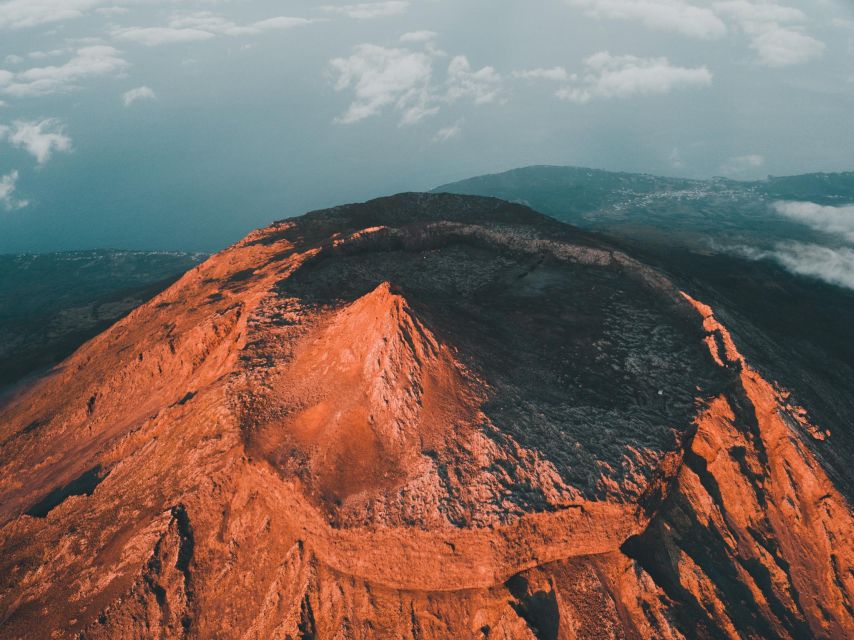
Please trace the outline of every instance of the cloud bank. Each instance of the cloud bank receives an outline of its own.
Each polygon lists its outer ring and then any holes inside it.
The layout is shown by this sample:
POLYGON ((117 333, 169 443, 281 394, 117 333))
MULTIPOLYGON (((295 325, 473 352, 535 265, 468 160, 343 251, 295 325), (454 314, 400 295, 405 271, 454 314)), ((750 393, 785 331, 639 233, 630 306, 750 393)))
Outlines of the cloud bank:
MULTIPOLYGON (((827 246, 816 244, 792 241, 777 243, 772 250, 741 246, 733 249, 735 253, 753 260, 769 259, 774 261, 793 273, 816 278, 828 283, 848 288, 854 289, 854 248, 847 246, 827 246)), ((782 217, 805 225, 817 231, 833 236, 834 240, 854 245, 854 205, 836 206, 827 206, 810 202, 788 201, 779 201, 772 204, 773 210, 782 217)))
POLYGON ((805 224, 815 230, 833 235, 850 243, 854 243, 854 205, 839 206, 839 207, 819 205, 811 202, 780 201, 773 204, 774 210, 780 215, 788 219, 805 224))
POLYGON ((854 289, 854 249, 845 247, 833 248, 820 245, 795 242, 778 243, 773 250, 760 250, 748 247, 737 247, 734 252, 753 260, 769 259, 776 262, 792 273, 814 278, 839 286, 854 289))

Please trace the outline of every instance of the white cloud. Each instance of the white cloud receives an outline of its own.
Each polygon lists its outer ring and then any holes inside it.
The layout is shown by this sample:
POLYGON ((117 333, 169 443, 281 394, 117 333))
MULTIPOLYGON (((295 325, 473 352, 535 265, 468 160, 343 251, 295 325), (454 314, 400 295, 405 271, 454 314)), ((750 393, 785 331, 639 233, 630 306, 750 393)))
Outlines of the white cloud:
POLYGON ((0 28, 19 28, 30 27, 53 22, 63 21, 80 17, 86 12, 104 3, 104 0, 7 0, 0 4, 0 28))
POLYGON ((557 81, 562 81, 568 79, 569 75, 564 67, 556 66, 552 68, 538 68, 526 70, 514 71, 511 75, 516 78, 529 79, 537 79, 557 81))
POLYGON ((419 31, 407 32, 400 36, 399 41, 402 43, 418 43, 429 42, 433 40, 437 37, 437 33, 429 30, 421 30, 419 31))
POLYGON ((385 108, 392 105, 405 112, 415 109, 423 113, 428 97, 428 89, 432 74, 432 62, 429 54, 398 48, 389 48, 368 44, 356 46, 353 54, 346 58, 336 58, 330 61, 330 68, 336 76, 335 87, 339 92, 352 87, 354 98, 347 111, 335 121, 345 124, 353 123, 378 114, 385 108))
POLYGON ((60 49, 55 49, 47 51, 43 51, 39 50, 30 52, 25 55, 9 54, 4 59, 4 63, 13 65, 17 65, 23 63, 28 59, 40 60, 67 54, 72 50, 65 48, 60 49))
POLYGON ((463 121, 460 120, 453 124, 442 128, 438 130, 434 137, 434 141, 439 142, 444 142, 450 140, 459 136, 462 131, 463 121))
POLYGON ((804 63, 821 56, 826 48, 824 43, 802 32, 807 19, 803 11, 769 2, 749 2, 745 0, 725 0, 712 4, 715 11, 735 21, 738 26, 750 39, 750 47, 757 53, 757 61, 760 65, 768 67, 783 67, 804 63))
POLYGON ((112 34, 114 38, 148 46, 156 46, 168 44, 195 42, 206 40, 213 38, 214 34, 203 30, 187 28, 157 27, 130 27, 115 30, 112 34))
POLYGON ((246 24, 240 24, 232 21, 220 15, 209 12, 196 12, 188 14, 176 16, 169 23, 170 28, 181 30, 185 29, 198 30, 212 34, 231 36, 257 35, 265 31, 288 29, 309 24, 311 20, 304 18, 284 16, 278 16, 246 24))
POLYGON ((410 4, 407 0, 390 0, 389 1, 360 3, 340 6, 330 5, 325 5, 321 8, 327 12, 345 15, 351 18, 358 19, 367 19, 399 15, 405 13, 410 4))
POLYGON ((773 208, 779 215, 804 224, 816 230, 843 238, 847 242, 854 243, 854 205, 840 206, 825 206, 810 202, 784 201, 774 203, 773 208))
POLYGON ((166 26, 146 27, 130 27, 113 29, 112 38, 134 42, 147 46, 154 46, 205 41, 220 36, 229 36, 233 37, 258 35, 265 32, 289 29, 309 24, 314 21, 305 18, 285 16, 277 16, 245 24, 238 23, 228 19, 221 15, 206 11, 200 11, 175 15, 166 26))
POLYGON ((314 21, 309 19, 298 17, 278 16, 254 22, 252 26, 259 32, 264 31, 288 29, 309 24, 314 21))
POLYGON ((501 91, 501 77, 493 67, 487 66, 477 70, 473 70, 469 61, 465 56, 455 56, 450 62, 448 67, 447 94, 447 100, 452 101, 469 98, 476 104, 485 104, 495 101, 501 91))
POLYGON ((0 93, 16 96, 38 96, 77 89, 80 81, 92 77, 116 74, 124 70, 129 64, 122 58, 119 51, 109 46, 100 45, 80 48, 69 61, 61 65, 31 68, 14 73, 0 71, 0 93))
POLYGON ((854 250, 846 247, 834 248, 813 244, 794 242, 777 244, 773 250, 761 250, 749 247, 737 247, 732 249, 737 253, 753 260, 769 259, 777 262, 790 272, 819 279, 838 286, 854 289, 854 250))
POLYGON ((70 152, 72 147, 71 140, 64 132, 61 122, 53 117, 39 121, 30 121, 18 120, 14 121, 11 127, 0 127, 0 138, 5 136, 12 145, 24 149, 36 158, 39 165, 43 166, 52 156, 56 152, 70 152))
POLYGON ((795 8, 782 6, 772 2, 754 2, 746 0, 723 0, 713 4, 714 11, 734 18, 743 26, 753 29, 769 23, 781 23, 802 22, 806 20, 806 15, 800 10, 795 8))
POLYGON ((782 67, 804 63, 821 56, 827 47, 822 42, 812 37, 792 29, 780 27, 773 27, 754 36, 751 46, 757 53, 759 63, 764 66, 771 67, 782 67))
POLYGON ((96 13, 103 15, 109 16, 122 15, 126 14, 130 11, 127 7, 117 6, 110 6, 96 9, 96 13))
POLYGON ((251 35, 258 32, 250 25, 240 25, 220 15, 205 11, 176 16, 169 22, 168 27, 179 31, 184 30, 199 31, 207 33, 211 36, 215 34, 234 36, 251 35))
POLYGON ((748 154, 729 158, 721 167, 721 171, 723 175, 734 176, 754 171, 764 166, 765 160, 764 156, 757 154, 748 154))
POLYGON ((38 60, 65 55, 70 51, 67 49, 53 49, 48 51, 33 51, 27 54, 27 58, 28 57, 32 59, 38 60))
POLYGON ((154 91, 148 86, 141 86, 130 90, 122 94, 122 103, 127 107, 140 100, 156 100, 157 97, 154 91))
POLYGON ((714 12, 707 8, 695 6, 682 0, 568 0, 569 4, 582 8, 590 16, 598 18, 633 21, 638 22, 648 28, 679 33, 686 36, 704 39, 713 39, 722 37, 727 31, 726 25, 714 12))
POLYGON ((624 98, 636 95, 666 94, 675 88, 684 87, 706 87, 712 84, 712 73, 705 67, 686 68, 672 65, 667 58, 642 58, 630 55, 616 56, 606 52, 599 52, 585 59, 586 71, 580 76, 571 75, 569 84, 558 90, 557 95, 560 99, 583 104, 595 99, 624 98))
POLYGON ((29 201, 18 199, 15 195, 16 185, 18 178, 18 172, 14 170, 9 173, 0 177, 0 204, 5 210, 9 211, 19 209, 27 206, 29 201))
POLYGON ((356 46, 350 57, 331 59, 329 66, 337 91, 352 90, 353 99, 347 111, 335 120, 342 124, 350 124, 378 114, 389 107, 401 114, 400 123, 404 125, 414 124, 439 112, 442 105, 461 100, 470 100, 476 104, 483 104, 494 101, 500 92, 501 77, 491 66, 474 70, 465 55, 452 58, 448 66, 445 82, 439 85, 433 81, 434 61, 444 54, 431 48, 421 52, 406 48, 390 48, 369 44, 356 46))

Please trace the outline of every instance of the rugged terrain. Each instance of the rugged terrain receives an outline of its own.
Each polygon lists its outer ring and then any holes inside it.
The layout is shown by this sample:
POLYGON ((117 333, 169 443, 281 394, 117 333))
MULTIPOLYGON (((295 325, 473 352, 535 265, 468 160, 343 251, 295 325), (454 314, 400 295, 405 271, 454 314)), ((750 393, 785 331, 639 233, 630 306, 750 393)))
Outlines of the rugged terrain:
POLYGON ((838 426, 833 445, 822 453, 836 484, 850 500, 854 499, 854 483, 848 470, 854 453, 854 431, 849 427, 854 411, 854 341, 850 340, 854 316, 854 237, 846 233, 846 216, 854 217, 854 173, 816 173, 751 181, 725 179, 695 180, 563 166, 531 166, 491 175, 479 176, 441 187, 438 191, 495 197, 524 204, 557 219, 603 235, 611 243, 666 274, 677 286, 711 305, 737 338, 742 351, 766 377, 797 391, 799 401, 818 422, 838 426), (775 207, 782 201, 799 203, 809 210, 822 209, 824 215, 838 216, 837 225, 807 224, 808 219, 794 219, 781 215, 775 207))
POLYGON ((837 426, 815 421, 795 398, 742 356, 737 339, 709 307, 660 272, 589 235, 520 206, 485 197, 405 194, 358 205, 339 207, 274 224, 203 263, 88 343, 45 377, 0 407, 0 637, 21 638, 844 638, 854 635, 854 518, 849 503, 827 474, 837 426))

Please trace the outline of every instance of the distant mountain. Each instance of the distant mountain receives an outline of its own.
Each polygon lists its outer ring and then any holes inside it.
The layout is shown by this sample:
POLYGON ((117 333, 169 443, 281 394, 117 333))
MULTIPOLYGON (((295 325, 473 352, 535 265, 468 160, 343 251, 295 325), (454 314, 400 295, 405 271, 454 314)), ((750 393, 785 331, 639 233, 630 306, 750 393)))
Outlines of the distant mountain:
POLYGON ((158 252, 99 250, 40 254, 14 254, 0 255, 0 391, 29 374, 45 369, 70 354, 72 350, 165 288, 184 272, 204 259, 204 255, 175 252, 158 252))
POLYGON ((789 177, 770 177, 766 180, 745 182, 721 178, 697 180, 614 172, 586 168, 554 166, 532 166, 495 174, 480 176, 440 186, 434 192, 492 196, 524 204, 558 219, 584 228, 606 231, 626 237, 654 240, 665 231, 667 244, 711 247, 715 242, 733 244, 746 243, 758 247, 769 247, 776 242, 795 239, 801 242, 832 242, 833 238, 779 213, 772 205, 779 200, 805 201, 826 206, 854 204, 854 172, 830 174, 820 173, 789 177))
POLYGON ((3 638, 110 639, 476 640, 806 639, 852 639, 854 513, 834 470, 851 479, 850 420, 822 419, 801 406, 799 388, 784 387, 742 351, 742 345, 764 343, 754 326, 727 323, 707 299, 599 236, 495 198, 436 194, 402 194, 277 222, 214 256, 79 349, 11 403, 0 404, 0 634, 3 638))

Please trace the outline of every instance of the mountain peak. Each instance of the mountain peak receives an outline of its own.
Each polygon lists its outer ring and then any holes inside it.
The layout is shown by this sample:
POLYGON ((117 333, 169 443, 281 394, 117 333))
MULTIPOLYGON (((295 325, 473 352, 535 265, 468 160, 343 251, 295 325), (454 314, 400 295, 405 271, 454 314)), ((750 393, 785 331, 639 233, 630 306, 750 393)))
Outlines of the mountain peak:
POLYGON ((665 276, 589 235, 498 199, 408 194, 314 213, 265 228, 205 262, 77 351, 57 369, 0 410, 0 565, 3 632, 25 638, 36 623, 48 638, 148 637, 155 627, 167 638, 422 638, 543 637, 543 629, 573 630, 580 637, 844 637, 850 629, 851 554, 834 543, 854 536, 850 510, 805 444, 809 420, 735 351, 735 341, 707 306, 682 295, 665 276))

